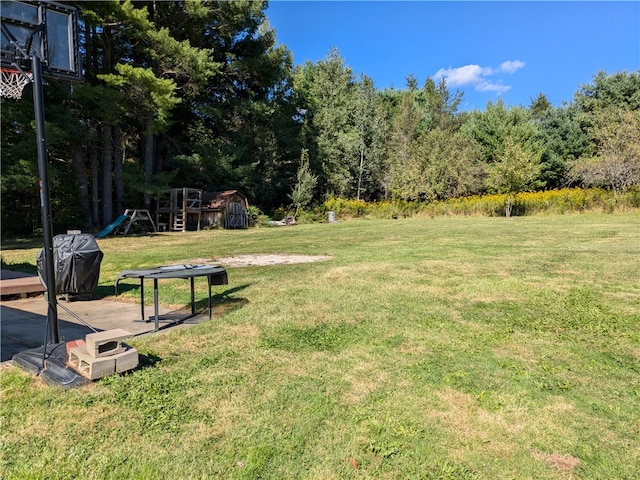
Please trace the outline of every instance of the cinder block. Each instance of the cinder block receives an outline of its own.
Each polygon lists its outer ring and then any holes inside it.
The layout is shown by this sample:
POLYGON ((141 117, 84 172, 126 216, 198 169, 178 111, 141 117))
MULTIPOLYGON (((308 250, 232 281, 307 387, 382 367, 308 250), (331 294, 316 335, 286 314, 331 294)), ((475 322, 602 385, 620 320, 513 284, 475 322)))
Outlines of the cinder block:
POLYGON ((91 380, 97 379, 114 374, 116 362, 113 356, 101 358, 95 358, 88 354, 86 350, 86 346, 79 346, 71 349, 69 355, 69 364, 74 368, 82 375, 91 380))
POLYGON ((124 352, 125 349, 121 342, 125 339, 132 336, 131 332, 121 329, 115 329, 86 335, 86 350, 88 354, 95 358, 100 358, 124 352))
POLYGON ((116 355, 114 355, 115 361, 115 367, 116 373, 121 373, 133 369, 137 367, 139 362, 139 358, 137 350, 128 346, 126 351, 116 355))

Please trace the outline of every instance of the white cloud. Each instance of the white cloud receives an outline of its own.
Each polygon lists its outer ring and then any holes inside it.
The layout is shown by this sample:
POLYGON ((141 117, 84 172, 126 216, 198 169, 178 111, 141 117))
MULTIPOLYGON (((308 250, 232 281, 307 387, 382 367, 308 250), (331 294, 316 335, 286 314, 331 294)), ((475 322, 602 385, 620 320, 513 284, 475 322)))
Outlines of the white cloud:
POLYGON ((440 69, 434 76, 434 80, 440 80, 441 78, 445 78, 448 85, 453 87, 479 83, 484 75, 483 68, 477 65, 468 65, 461 67, 444 69, 440 69))
POLYGON ((501 83, 494 83, 483 81, 476 85, 475 88, 477 91, 488 92, 494 92, 503 93, 511 89, 511 86, 505 85, 501 83))
POLYGON ((522 68, 525 66, 525 62, 524 62, 517 60, 515 61, 507 61, 503 62, 500 66, 500 70, 507 73, 513 73, 522 68))
POLYGON ((474 64, 457 67, 442 68, 436 72, 433 78, 437 81, 444 78, 449 87, 459 87, 468 85, 473 86, 477 91, 488 92, 497 92, 502 93, 508 91, 511 87, 502 83, 501 79, 494 81, 489 80, 487 77, 503 74, 512 74, 525 66, 525 62, 518 60, 513 61, 509 60, 502 63, 498 68, 488 67, 484 67, 474 64))

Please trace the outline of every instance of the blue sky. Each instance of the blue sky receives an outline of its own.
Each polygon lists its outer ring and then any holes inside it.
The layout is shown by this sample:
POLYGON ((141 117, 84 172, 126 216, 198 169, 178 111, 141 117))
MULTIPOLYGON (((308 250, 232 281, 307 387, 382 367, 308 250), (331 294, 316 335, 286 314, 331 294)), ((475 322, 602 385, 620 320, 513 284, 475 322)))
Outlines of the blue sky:
POLYGON ((265 14, 276 33, 278 43, 286 45, 292 53, 296 65, 309 61, 316 62, 324 58, 332 47, 336 47, 356 75, 365 74, 373 79, 377 88, 404 88, 408 74, 413 74, 421 87, 428 76, 437 79, 444 77, 452 91, 459 90, 465 92, 461 110, 484 109, 486 103, 502 97, 506 105, 527 105, 540 93, 544 93, 552 104, 559 106, 564 102, 570 102, 580 86, 591 82, 596 72, 640 71, 640 1, 614 2, 544 2, 380 1, 305 1, 271 0, 265 14))

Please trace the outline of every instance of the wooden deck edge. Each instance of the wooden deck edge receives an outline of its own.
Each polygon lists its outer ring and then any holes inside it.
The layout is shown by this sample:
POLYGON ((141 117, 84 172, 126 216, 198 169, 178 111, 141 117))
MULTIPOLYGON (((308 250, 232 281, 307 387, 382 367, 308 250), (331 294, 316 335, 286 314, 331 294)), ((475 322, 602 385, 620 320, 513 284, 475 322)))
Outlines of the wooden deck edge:
POLYGON ((24 277, 20 278, 0 280, 0 296, 17 295, 35 293, 41 293, 46 291, 46 288, 43 286, 38 277, 24 277))

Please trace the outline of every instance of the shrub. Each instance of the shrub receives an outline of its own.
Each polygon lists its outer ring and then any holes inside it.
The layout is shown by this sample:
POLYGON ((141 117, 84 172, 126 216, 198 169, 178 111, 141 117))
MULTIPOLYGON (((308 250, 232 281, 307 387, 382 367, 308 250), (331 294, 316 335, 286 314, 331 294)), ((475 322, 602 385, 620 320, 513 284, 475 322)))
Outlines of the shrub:
POLYGON ((264 214, 259 208, 251 204, 248 209, 248 213, 249 225, 252 227, 256 227, 264 225, 268 223, 269 217, 264 214))

